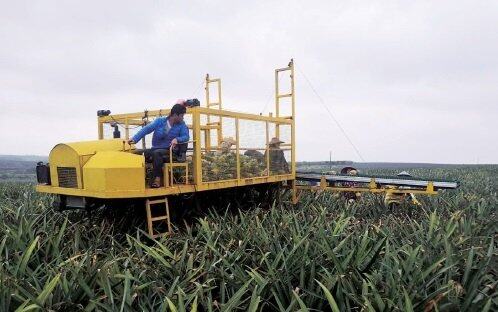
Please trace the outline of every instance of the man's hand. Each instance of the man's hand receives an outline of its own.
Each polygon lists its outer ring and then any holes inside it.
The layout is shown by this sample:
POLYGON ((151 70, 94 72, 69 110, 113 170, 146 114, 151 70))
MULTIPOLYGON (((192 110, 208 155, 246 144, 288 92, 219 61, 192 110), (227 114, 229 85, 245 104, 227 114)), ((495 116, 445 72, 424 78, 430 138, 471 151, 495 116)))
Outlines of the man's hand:
POLYGON ((178 142, 177 138, 174 138, 171 142, 171 146, 174 147, 178 144, 178 142))
POLYGON ((130 145, 135 144, 135 142, 131 139, 130 139, 126 142, 130 145))

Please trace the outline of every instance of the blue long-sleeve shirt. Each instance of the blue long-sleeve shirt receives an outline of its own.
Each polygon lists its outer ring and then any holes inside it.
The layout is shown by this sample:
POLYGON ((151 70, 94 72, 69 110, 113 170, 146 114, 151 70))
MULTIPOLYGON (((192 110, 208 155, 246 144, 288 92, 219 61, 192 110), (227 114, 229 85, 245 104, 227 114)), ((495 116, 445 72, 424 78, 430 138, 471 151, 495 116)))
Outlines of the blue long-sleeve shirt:
POLYGON ((144 136, 153 132, 152 143, 152 148, 169 148, 172 140, 176 138, 179 143, 187 142, 189 139, 189 130, 184 121, 173 125, 166 134, 167 128, 167 121, 170 117, 158 117, 151 123, 147 125, 137 132, 132 138, 135 143, 139 142, 144 136))

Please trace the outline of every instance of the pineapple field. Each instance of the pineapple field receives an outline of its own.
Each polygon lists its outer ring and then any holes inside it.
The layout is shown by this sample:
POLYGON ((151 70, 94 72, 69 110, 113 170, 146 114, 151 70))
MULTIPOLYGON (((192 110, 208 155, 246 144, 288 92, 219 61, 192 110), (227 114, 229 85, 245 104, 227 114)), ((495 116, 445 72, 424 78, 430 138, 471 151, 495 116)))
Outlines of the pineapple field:
MULTIPOLYGON (((59 212, 52 207, 53 197, 36 193, 32 183, 0 182, 0 311, 335 311, 496 311, 498 307, 498 165, 444 168, 409 169, 414 176, 460 180, 461 186, 457 191, 444 191, 433 197, 419 196, 422 206, 401 206, 394 209, 384 208, 382 196, 366 194, 350 205, 340 196, 330 193, 305 193, 297 206, 290 206, 284 196, 282 205, 260 205, 256 202, 233 204, 201 205, 202 212, 176 211, 175 235, 152 241, 144 231, 146 227, 143 209, 137 210, 124 204, 96 211, 90 216, 81 211, 59 212)), ((395 170, 372 169, 363 171, 370 174, 395 174, 395 170)))

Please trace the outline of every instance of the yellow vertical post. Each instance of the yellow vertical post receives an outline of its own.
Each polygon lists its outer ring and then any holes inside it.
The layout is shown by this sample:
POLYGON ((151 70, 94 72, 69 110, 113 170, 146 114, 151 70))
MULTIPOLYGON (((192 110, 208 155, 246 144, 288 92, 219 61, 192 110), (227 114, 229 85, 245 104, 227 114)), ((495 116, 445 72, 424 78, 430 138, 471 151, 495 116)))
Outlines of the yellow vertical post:
POLYGON ((209 129, 203 129, 202 132, 204 136, 205 148, 207 152, 211 151, 210 133, 209 129))
POLYGON ((100 119, 99 117, 98 120, 98 139, 101 140, 103 139, 103 123, 100 119))
POLYGON ((125 139, 128 140, 129 140, 129 121, 127 117, 125 120, 125 139))
MULTIPOLYGON (((204 130, 205 146, 206 151, 210 152, 211 148, 211 132, 209 128, 204 130)), ((206 106, 208 109, 210 105, 209 84, 210 81, 209 74, 206 74, 205 83, 206 104, 206 106)), ((210 125, 210 116, 208 113, 207 118, 207 125, 210 125)))
POLYGON ((185 182, 186 180, 185 184, 189 184, 189 178, 188 180, 189 171, 189 167, 187 162, 187 165, 185 167, 185 182))
POLYGON ((292 204, 295 205, 298 203, 298 199, 299 199, 297 195, 297 188, 295 179, 291 181, 292 193, 292 204))
POLYGON ((293 119, 295 115, 295 90, 294 71, 294 63, 292 58, 289 64, 289 65, 291 72, 291 77, 290 75, 291 81, 291 96, 292 114, 293 119))
POLYGON ((221 79, 218 78, 217 80, 218 92, 218 101, 217 101, 220 111, 222 108, 222 96, 221 91, 222 93, 221 86, 221 79))
POLYGON ((296 159, 295 138, 295 88, 294 63, 292 58, 289 65, 290 66, 291 72, 291 96, 292 114, 291 135, 291 169, 293 177, 295 178, 296 170, 296 159))
MULTIPOLYGON (((276 117, 279 117, 279 106, 280 102, 279 93, 279 70, 275 70, 275 111, 276 117)), ((278 139, 280 136, 279 125, 277 122, 275 131, 276 131, 275 135, 278 139)))
MULTIPOLYGON (((145 127, 149 122, 149 118, 147 109, 146 111, 145 109, 144 114, 142 117, 142 121, 143 123, 142 127, 145 127)), ((142 149, 146 150, 145 149, 147 148, 146 143, 145 137, 143 137, 141 141, 142 141, 142 149)))
POLYGON ((172 232, 170 219, 169 210, 169 202, 167 197, 165 197, 165 201, 166 215, 166 220, 168 229, 166 234, 170 234, 172 232))
POLYGON ((431 180, 430 183, 429 181, 426 189, 427 193, 432 194, 436 194, 435 190, 434 189, 434 184, 431 180))
POLYGON ((209 79, 209 74, 206 74, 205 83, 205 88, 206 102, 206 106, 209 108, 210 99, 209 94, 209 83, 210 77, 209 79))
POLYGON ((218 116, 218 120, 219 120, 218 124, 217 135, 217 140, 218 146, 220 145, 223 140, 222 125, 222 121, 223 117, 222 116, 218 116))
POLYGON ((152 220, 152 216, 150 204, 150 200, 148 198, 146 201, 147 225, 148 229, 148 231, 150 236, 152 237, 154 236, 152 220))
MULTIPOLYGON (((222 117, 220 116, 218 116, 219 122, 218 120, 217 137, 218 145, 220 145, 223 139, 222 130, 222 117)), ((221 83, 221 79, 217 78, 219 79, 216 79, 218 90, 218 102, 217 100, 219 110, 222 110, 222 94, 221 83)))
POLYGON ((201 155, 202 157, 201 150, 201 143, 200 136, 201 138, 200 123, 200 114, 197 109, 193 108, 192 111, 192 119, 193 137, 194 143, 193 164, 194 166, 193 171, 193 175, 194 183, 198 186, 202 184, 202 166, 201 155))
POLYGON ((325 176, 321 176, 320 181, 320 185, 319 185, 322 190, 326 188, 327 186, 327 182, 325 178, 325 176))
POLYGON ((266 154, 265 152, 266 157, 266 161, 265 159, 266 165, 266 170, 267 174, 265 175, 269 176, 270 174, 270 164, 269 147, 269 123, 270 122, 266 121, 266 144, 265 149, 266 147, 266 154))
POLYGON ((237 167, 236 169, 237 179, 239 179, 241 178, 240 173, 240 155, 239 151, 240 149, 240 145, 239 140, 240 142, 239 131, 239 118, 237 118, 235 119, 236 137, 236 163, 237 167))

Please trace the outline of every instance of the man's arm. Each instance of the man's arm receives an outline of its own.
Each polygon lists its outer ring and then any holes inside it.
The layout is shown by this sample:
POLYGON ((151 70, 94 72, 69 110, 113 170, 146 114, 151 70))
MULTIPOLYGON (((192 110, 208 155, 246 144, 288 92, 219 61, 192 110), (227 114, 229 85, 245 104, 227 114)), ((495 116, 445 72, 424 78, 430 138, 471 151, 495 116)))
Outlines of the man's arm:
POLYGON ((284 156, 284 164, 285 164, 284 166, 285 172, 289 173, 290 171, 289 164, 285 158, 284 156))
POLYGON ((285 155, 283 150, 280 150, 279 153, 279 161, 283 166, 284 171, 286 172, 290 172, 289 167, 289 165, 285 157, 285 155))
POLYGON ((138 131, 132 138, 133 142, 135 143, 139 142, 142 138, 154 131, 159 124, 160 122, 159 118, 157 118, 151 123, 150 123, 138 131))
POLYGON ((183 143, 189 141, 189 131, 187 126, 184 122, 180 127, 180 130, 179 135, 177 138, 177 142, 179 143, 183 143))

